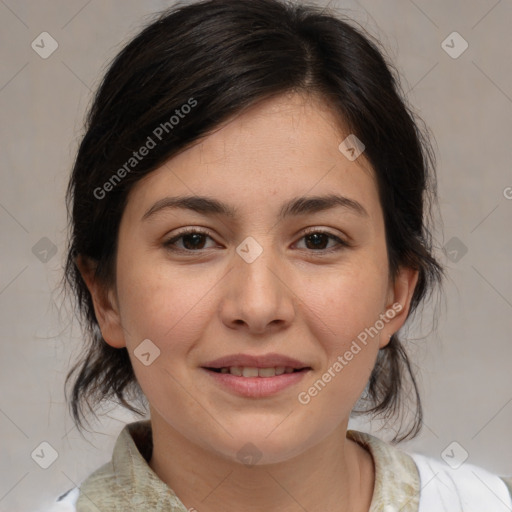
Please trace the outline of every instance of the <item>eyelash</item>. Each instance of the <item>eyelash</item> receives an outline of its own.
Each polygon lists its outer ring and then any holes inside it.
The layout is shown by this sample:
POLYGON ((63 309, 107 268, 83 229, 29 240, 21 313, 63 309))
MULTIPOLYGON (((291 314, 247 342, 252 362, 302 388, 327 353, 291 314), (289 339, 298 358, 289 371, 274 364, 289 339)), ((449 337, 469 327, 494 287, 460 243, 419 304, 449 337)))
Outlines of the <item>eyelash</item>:
MULTIPOLYGON (((328 249, 322 249, 316 250, 312 249, 308 250, 317 254, 322 254, 331 253, 346 248, 351 247, 349 243, 336 236, 329 232, 318 229, 311 229, 302 235, 300 240, 314 234, 326 235, 329 239, 337 242, 339 246, 328 249)), ((163 243, 164 247, 173 252, 190 253, 198 253, 206 249, 193 250, 176 248, 174 245, 177 241, 186 236, 192 234, 198 234, 207 236, 213 240, 213 238, 208 232, 197 229, 189 229, 182 232, 163 243)))

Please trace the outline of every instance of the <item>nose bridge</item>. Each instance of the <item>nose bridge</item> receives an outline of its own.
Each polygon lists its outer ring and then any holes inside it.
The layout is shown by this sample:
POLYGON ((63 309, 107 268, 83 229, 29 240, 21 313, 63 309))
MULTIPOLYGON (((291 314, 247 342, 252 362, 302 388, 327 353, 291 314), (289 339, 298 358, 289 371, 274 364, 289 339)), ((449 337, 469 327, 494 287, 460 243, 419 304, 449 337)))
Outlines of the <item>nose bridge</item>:
POLYGON ((240 280, 242 285, 239 292, 248 293, 255 299, 262 295, 266 295, 266 301, 271 300, 270 294, 275 299, 278 292, 279 285, 275 282, 277 271, 279 264, 278 258, 272 246, 271 237, 267 236, 263 242, 263 237, 260 237, 261 245, 254 237, 248 237, 236 248, 237 256, 235 260, 236 274, 236 278, 240 280))
POLYGON ((234 270, 230 272, 229 295, 229 322, 238 322, 242 321, 252 329, 261 331, 268 325, 277 321, 289 321, 293 312, 293 306, 290 292, 283 282, 285 270, 280 261, 280 257, 272 247, 271 236, 262 237, 259 242, 254 238, 248 237, 237 247, 234 259, 234 270))

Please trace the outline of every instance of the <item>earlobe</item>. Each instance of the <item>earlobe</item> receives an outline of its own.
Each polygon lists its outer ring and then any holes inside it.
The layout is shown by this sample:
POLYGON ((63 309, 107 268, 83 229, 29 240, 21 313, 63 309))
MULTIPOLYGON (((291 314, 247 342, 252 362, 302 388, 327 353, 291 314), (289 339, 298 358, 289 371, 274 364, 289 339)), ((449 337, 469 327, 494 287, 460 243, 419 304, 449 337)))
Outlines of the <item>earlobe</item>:
POLYGON ((92 298, 95 315, 104 340, 110 345, 115 348, 122 348, 126 345, 120 317, 118 304, 113 290, 106 288, 104 284, 99 282, 95 275, 96 263, 80 255, 76 258, 75 262, 86 285, 92 298))
POLYGON ((389 320, 386 324, 381 335, 379 348, 383 348, 389 343, 391 336, 399 330, 405 322, 409 313, 411 302, 419 277, 419 271, 406 267, 401 267, 398 274, 390 285, 390 287, 385 315, 389 320))

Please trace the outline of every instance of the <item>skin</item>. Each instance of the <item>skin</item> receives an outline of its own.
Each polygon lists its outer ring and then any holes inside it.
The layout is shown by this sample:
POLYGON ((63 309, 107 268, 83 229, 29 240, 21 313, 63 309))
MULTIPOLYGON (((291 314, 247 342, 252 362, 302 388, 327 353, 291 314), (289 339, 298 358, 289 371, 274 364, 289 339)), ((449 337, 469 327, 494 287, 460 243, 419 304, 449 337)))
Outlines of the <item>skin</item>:
POLYGON ((251 511, 369 511, 374 485, 374 464, 367 450, 346 438, 349 414, 368 382, 378 351, 405 322, 418 275, 404 267, 394 281, 389 280, 384 224, 374 173, 363 155, 352 163, 337 148, 348 133, 321 99, 293 93, 266 100, 245 111, 138 182, 131 191, 121 220, 116 267, 116 288, 107 289, 93 279, 90 267, 81 259, 80 268, 92 294, 97 318, 105 341, 116 348, 127 347, 138 382, 149 400, 154 443, 150 468, 173 489, 186 506, 202 512, 233 510, 251 511), (218 387, 200 366, 216 358, 237 353, 258 355, 272 352, 289 355, 313 368, 299 383, 272 396, 258 399, 239 397, 218 387), (297 394, 310 388, 359 335, 396 302, 404 307, 306 406, 298 403, 297 394), (338 193, 360 203, 368 214, 364 216, 339 206, 325 211, 277 220, 282 203, 299 196, 320 196, 338 193), (142 221, 143 214, 163 197, 183 195, 207 195, 238 209, 235 218, 167 208, 142 221), (188 226, 207 231, 195 250, 190 237, 175 242, 178 253, 163 244, 188 226), (133 354, 143 339, 150 339, 160 350, 160 356, 146 367, 133 354), (251 264, 242 259, 235 249, 250 235, 264 250, 251 264), (249 468, 236 455, 249 441, 261 452, 261 459, 249 468), (315 246, 305 229, 325 231, 351 243, 348 248, 325 236, 315 246))

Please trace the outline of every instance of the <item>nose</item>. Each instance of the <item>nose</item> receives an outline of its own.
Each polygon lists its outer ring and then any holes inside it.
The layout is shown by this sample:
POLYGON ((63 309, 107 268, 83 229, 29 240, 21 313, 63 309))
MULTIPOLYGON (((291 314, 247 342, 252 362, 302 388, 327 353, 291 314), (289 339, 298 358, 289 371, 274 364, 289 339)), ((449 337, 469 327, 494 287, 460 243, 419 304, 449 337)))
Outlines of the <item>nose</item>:
POLYGON ((265 247, 261 254, 253 261, 249 263, 236 253, 233 257, 233 268, 226 277, 224 284, 224 294, 220 312, 223 323, 233 329, 245 329, 248 333, 261 334, 290 326, 295 314, 295 295, 292 290, 289 276, 278 256, 273 254, 270 248, 265 247))

